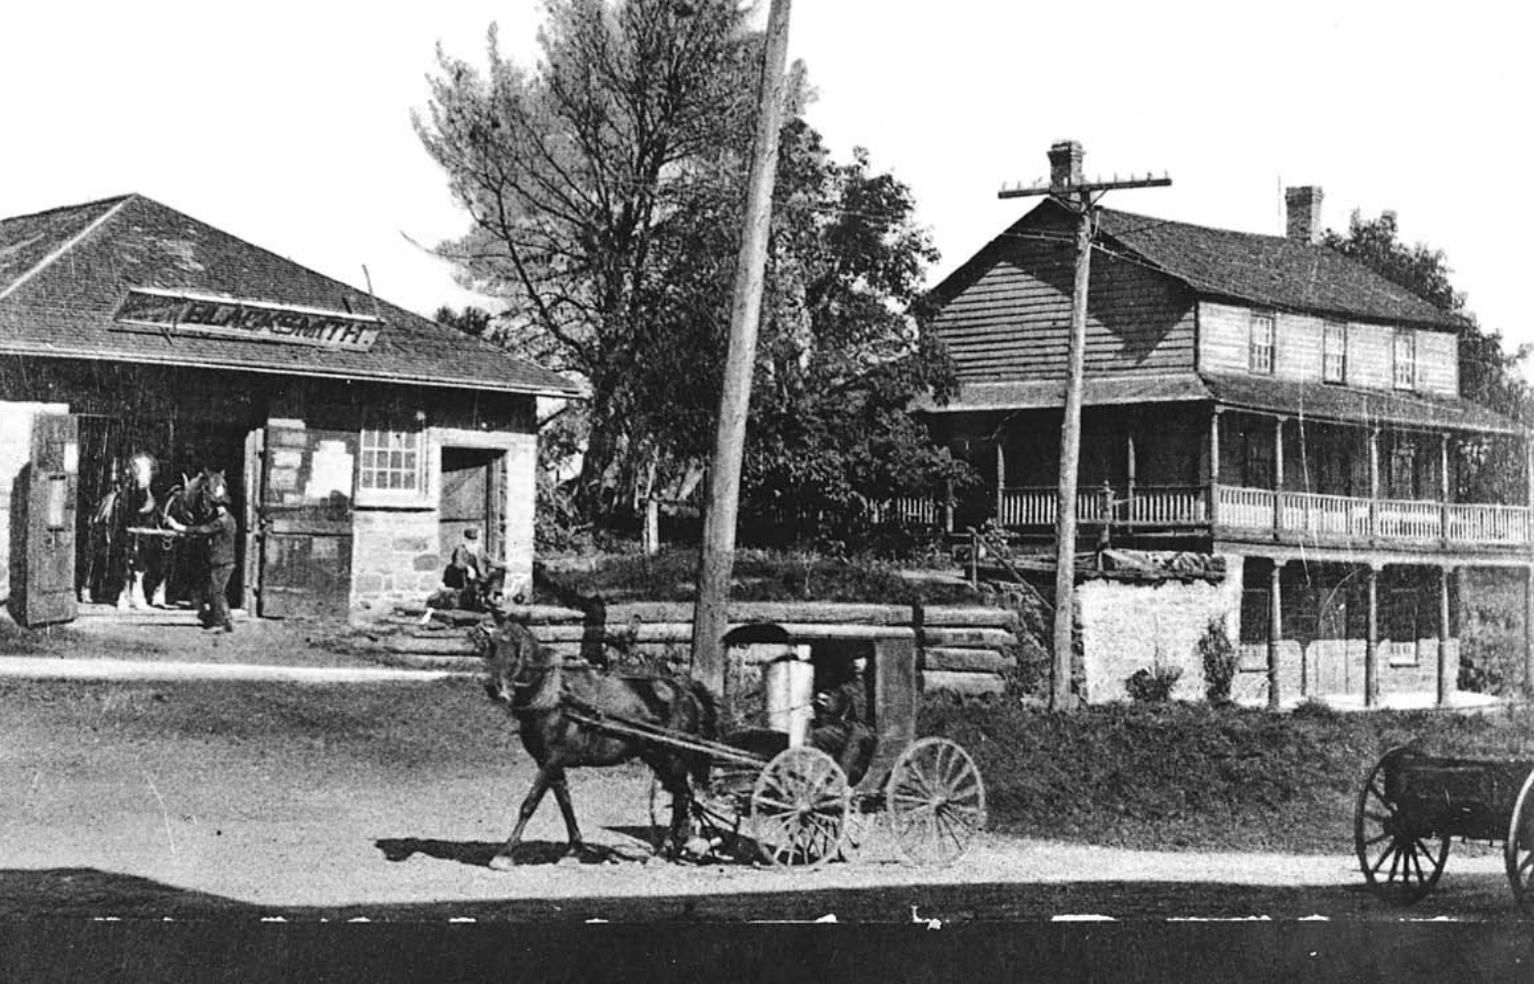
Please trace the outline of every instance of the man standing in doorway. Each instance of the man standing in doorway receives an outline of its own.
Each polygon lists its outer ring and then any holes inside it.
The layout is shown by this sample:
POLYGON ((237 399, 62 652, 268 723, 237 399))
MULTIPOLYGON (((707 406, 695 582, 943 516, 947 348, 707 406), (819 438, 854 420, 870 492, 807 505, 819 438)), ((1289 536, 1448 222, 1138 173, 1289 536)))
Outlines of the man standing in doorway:
POLYGON ((205 523, 188 526, 168 516, 167 521, 173 529, 187 534, 207 537, 207 558, 208 572, 200 616, 207 632, 234 632, 227 596, 227 587, 235 566, 235 544, 237 533, 237 523, 229 508, 228 492, 220 474, 215 473, 218 481, 208 489, 208 501, 214 512, 213 518, 205 523))

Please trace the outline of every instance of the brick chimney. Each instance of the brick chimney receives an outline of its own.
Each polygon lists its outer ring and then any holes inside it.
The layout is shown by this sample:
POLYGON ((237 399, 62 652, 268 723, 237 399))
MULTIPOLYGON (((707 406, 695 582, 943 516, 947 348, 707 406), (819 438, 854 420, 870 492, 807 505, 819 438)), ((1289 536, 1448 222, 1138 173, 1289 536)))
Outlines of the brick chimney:
POLYGON ((1313 244, 1320 242, 1322 234, 1321 218, 1322 190, 1319 186, 1306 186, 1285 188, 1285 199, 1287 210, 1287 221, 1286 234, 1288 238, 1313 244))
POLYGON ((1083 147, 1078 141, 1065 140, 1055 142, 1047 153, 1051 168, 1050 188, 1055 189, 1083 183, 1082 163, 1084 155, 1083 147))

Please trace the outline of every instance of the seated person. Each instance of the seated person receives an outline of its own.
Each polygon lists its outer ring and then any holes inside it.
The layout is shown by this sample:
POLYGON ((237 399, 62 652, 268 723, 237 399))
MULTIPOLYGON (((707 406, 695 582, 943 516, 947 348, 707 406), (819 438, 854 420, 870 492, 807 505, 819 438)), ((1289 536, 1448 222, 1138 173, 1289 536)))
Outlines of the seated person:
POLYGON ((448 588, 459 590, 472 587, 483 575, 485 565, 481 546, 478 539, 479 533, 477 529, 471 527, 463 530, 461 542, 455 547, 443 575, 443 582, 448 588))
POLYGON ((807 743, 831 756, 846 774, 849 785, 856 786, 865 775, 870 764, 877 740, 875 732, 854 715, 855 702, 845 686, 837 689, 823 689, 816 693, 813 701, 814 715, 807 743))

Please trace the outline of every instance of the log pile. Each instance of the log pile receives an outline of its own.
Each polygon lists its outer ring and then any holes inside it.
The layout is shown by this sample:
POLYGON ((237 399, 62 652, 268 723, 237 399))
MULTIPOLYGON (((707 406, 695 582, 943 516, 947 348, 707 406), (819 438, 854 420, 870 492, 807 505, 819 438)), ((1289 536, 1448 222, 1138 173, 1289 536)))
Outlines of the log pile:
MULTIPOLYGON (((1005 675, 1017 665, 1016 615, 1005 609, 975 606, 912 606, 802 602, 741 602, 729 606, 731 628, 767 621, 781 626, 797 641, 813 643, 873 643, 883 639, 911 639, 917 644, 925 688, 969 695, 1002 692, 1005 675)), ((686 603, 640 602, 589 606, 585 611, 551 606, 508 606, 509 617, 527 623, 541 641, 572 658, 601 658, 603 654, 617 653, 685 660, 690 649, 692 606, 686 603)), ((357 647, 395 664, 421 668, 478 670, 478 659, 468 630, 489 620, 488 614, 399 606, 391 616, 372 624, 358 640, 357 647)))

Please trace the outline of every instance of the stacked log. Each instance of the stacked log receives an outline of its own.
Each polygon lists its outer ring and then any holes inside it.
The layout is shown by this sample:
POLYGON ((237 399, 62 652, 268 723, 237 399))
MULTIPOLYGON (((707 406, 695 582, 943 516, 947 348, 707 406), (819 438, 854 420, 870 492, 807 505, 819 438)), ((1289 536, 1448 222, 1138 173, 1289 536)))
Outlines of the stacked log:
MULTIPOLYGON (((1006 675, 1016 667, 1016 614, 1004 609, 978 606, 948 606, 917 608, 911 606, 804 602, 742 602, 729 606, 731 628, 766 621, 782 626, 794 640, 809 642, 837 641, 877 643, 881 639, 911 639, 917 645, 925 690, 972 695, 1002 692, 1006 675)), ((572 659, 604 652, 685 661, 691 644, 691 603, 634 602, 592 607, 585 611, 551 606, 510 606, 505 614, 530 626, 539 640, 572 659)), ((392 615, 368 627, 358 647, 399 665, 477 671, 478 657, 468 630, 489 620, 489 615, 401 606, 392 615)))

